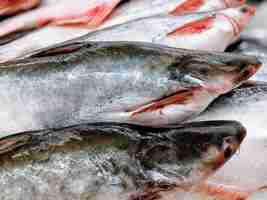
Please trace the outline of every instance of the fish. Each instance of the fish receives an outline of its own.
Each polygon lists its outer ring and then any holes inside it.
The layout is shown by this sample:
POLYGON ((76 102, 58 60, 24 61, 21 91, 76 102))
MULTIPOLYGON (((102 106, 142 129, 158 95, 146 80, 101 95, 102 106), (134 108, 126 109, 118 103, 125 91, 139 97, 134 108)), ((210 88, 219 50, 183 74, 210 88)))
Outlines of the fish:
POLYGON ((223 9, 226 8, 236 7, 245 4, 245 0, 231 0, 227 1, 221 0, 165 0, 130 0, 123 3, 111 12, 110 16, 106 19, 100 27, 101 29, 112 26, 125 23, 131 21, 142 18, 149 17, 161 14, 169 14, 177 16, 199 12, 204 12, 223 9))
POLYGON ((267 83, 263 82, 251 82, 237 88, 227 94, 223 95, 214 101, 206 111, 198 117, 191 121, 216 120, 223 120, 223 119, 240 121, 247 129, 247 135, 238 154, 232 158, 230 162, 220 169, 211 180, 216 183, 228 184, 235 185, 236 188, 240 188, 244 191, 252 191, 266 184, 267 175, 263 171, 267 168, 266 156, 267 150, 266 146, 267 142, 267 137, 266 126, 267 122, 266 118, 267 88, 267 83))
POLYGON ((205 122, 197 122, 162 128, 145 127, 127 124, 109 123, 82 124, 62 129, 41 130, 24 133, 2 139, 0 147, 14 147, 16 143, 21 144, 9 153, 1 154, 0 177, 1 183, 0 198, 16 199, 22 196, 27 199, 38 197, 52 198, 61 199, 90 199, 94 200, 106 198, 113 199, 130 199, 137 196, 141 197, 145 188, 152 190, 156 187, 166 188, 176 184, 182 187, 191 187, 209 177, 235 154, 246 135, 246 130, 239 122, 231 121, 209 121, 205 122))
POLYGON ((0 22, 0 37, 2 37, 15 32, 24 31, 28 29, 32 29, 45 26, 50 23, 57 21, 65 22, 65 24, 69 23, 78 22, 86 22, 88 26, 96 27, 97 25, 101 23, 120 2, 120 0, 79 0, 75 1, 55 0, 44 0, 40 7, 30 11, 22 13, 13 17, 8 18, 5 20, 0 22))
POLYGON ((2 0, 0 3, 0 16, 8 16, 16 14, 19 12, 20 12, 32 9, 40 5, 41 1, 42 0, 2 0))
POLYGON ((241 84, 254 74, 261 67, 261 63, 254 57, 230 54, 172 48, 148 43, 128 42, 82 42, 60 47, 56 47, 19 61, 8 62, 0 64, 0 104, 2 108, 0 115, 1 124, 0 129, 0 138, 20 132, 51 128, 60 128, 82 123, 95 122, 120 122, 159 127, 166 125, 179 123, 199 114, 216 98, 221 94, 226 93, 241 84))
MULTIPOLYGON (((181 16, 177 16, 163 15, 145 18, 133 21, 87 34, 85 29, 83 35, 72 40, 66 41, 63 45, 69 42, 71 43, 75 41, 128 41, 149 42, 179 48, 193 49, 215 51, 224 51, 239 35, 245 25, 253 15, 255 12, 255 8, 247 5, 239 7, 226 9, 217 13, 215 12, 200 13, 181 16), (209 42, 211 40, 214 42, 209 42)), ((26 58, 44 48, 48 48, 56 42, 61 45, 62 40, 70 39, 76 35, 76 29, 63 29, 59 27, 55 28, 48 27, 19 39, 0 48, 0 61, 3 62, 14 59, 26 58), (57 33, 51 37, 51 31, 57 33)))

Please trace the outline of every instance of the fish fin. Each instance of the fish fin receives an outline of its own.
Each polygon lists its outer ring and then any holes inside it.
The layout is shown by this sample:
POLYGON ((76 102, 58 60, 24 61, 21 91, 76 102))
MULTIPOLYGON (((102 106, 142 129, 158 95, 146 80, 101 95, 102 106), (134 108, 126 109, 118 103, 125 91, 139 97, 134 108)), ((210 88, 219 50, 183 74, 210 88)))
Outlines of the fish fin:
POLYGON ((190 13, 197 12, 202 5, 204 5, 205 1, 206 0, 188 0, 186 1, 182 4, 177 7, 176 8, 176 9, 169 13, 172 15, 177 15, 175 16, 182 15, 190 13))
POLYGON ((183 26, 168 34, 168 36, 173 37, 171 36, 187 35, 196 34, 204 32, 212 28, 215 20, 215 17, 209 17, 204 19, 195 21, 187 24, 183 26))
POLYGON ((75 16, 68 16, 61 18, 53 20, 53 23, 52 21, 51 25, 62 26, 66 26, 70 27, 73 25, 74 27, 78 25, 79 25, 83 28, 95 28, 99 26, 120 2, 122 0, 115 0, 108 2, 98 6, 88 11, 81 15, 75 16))
POLYGON ((131 116, 134 117, 140 114, 145 113, 157 111, 160 111, 166 107, 172 105, 176 104, 175 105, 179 104, 181 105, 185 104, 193 97, 195 88, 187 88, 189 89, 184 89, 170 96, 162 98, 156 101, 154 101, 146 105, 140 107, 134 110, 131 110, 131 116))

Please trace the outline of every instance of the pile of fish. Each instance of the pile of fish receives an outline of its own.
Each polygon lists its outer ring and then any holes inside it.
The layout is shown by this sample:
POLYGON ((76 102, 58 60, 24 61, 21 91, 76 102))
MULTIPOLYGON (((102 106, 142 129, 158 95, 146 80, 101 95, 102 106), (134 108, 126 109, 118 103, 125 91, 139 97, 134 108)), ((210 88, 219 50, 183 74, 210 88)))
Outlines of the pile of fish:
POLYGON ((104 199, 119 200, 258 200, 266 198, 267 174, 263 174, 267 164, 264 160, 266 148, 264 132, 267 125, 265 114, 267 110, 267 86, 261 69, 265 59, 257 54, 245 49, 244 44, 256 43, 260 39, 246 29, 257 9, 242 0, 75 0, 2 0, 0 4, 0 103, 1 107, 0 118, 0 199, 80 199, 100 200, 104 199), (242 176, 250 175, 256 179, 248 183, 245 179, 232 180, 237 171, 242 176), (255 167, 255 162, 263 162, 259 167, 255 167), (252 173, 262 171, 259 177, 252 173), (251 156, 257 150, 257 156, 251 156))

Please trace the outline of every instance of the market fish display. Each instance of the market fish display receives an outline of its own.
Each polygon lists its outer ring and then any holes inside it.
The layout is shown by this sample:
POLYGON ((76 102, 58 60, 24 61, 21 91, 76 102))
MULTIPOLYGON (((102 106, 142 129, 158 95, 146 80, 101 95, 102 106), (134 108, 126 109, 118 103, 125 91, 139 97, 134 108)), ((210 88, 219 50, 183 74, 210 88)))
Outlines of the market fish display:
POLYGON ((143 43, 119 42, 109 42, 87 43, 83 42, 57 48, 53 48, 32 58, 19 61, 0 64, 0 104, 3 110, 0 114, 0 119, 2 123, 0 127, 0 138, 20 132, 50 128, 59 128, 82 123, 110 121, 115 122, 124 122, 138 124, 158 126, 169 124, 176 124, 199 114, 219 95, 230 91, 252 76, 260 68, 261 64, 255 57, 221 53, 211 53, 204 51, 199 51, 171 48, 143 43))
POLYGON ((18 196, 28 199, 44 198, 53 199, 82 199, 99 200, 104 198, 129 200, 134 197, 142 196, 144 187, 151 190, 151 196, 158 192, 153 188, 171 186, 190 187, 204 180, 211 175, 227 161, 232 157, 239 147, 246 134, 245 128, 240 123, 232 121, 210 121, 185 124, 168 128, 154 128, 123 124, 105 123, 79 125, 63 129, 58 129, 30 132, 1 140, 1 146, 17 142, 21 145, 19 149, 11 151, 11 155, 1 155, 1 164, 0 179, 1 183, 0 192, 0 198, 13 199, 18 196))
POLYGON ((120 2, 120 0, 80 0, 72 1, 58 0, 60 1, 52 0, 44 0, 41 6, 31 11, 23 13, 0 22, 0 37, 5 36, 8 34, 29 29, 32 29, 44 26, 50 23, 60 22, 64 24, 80 22, 86 22, 88 27, 89 26, 95 27, 101 23, 120 2))
POLYGON ((4 16, 16 14, 16 13, 28 10, 33 8, 39 5, 41 1, 42 0, 1 0, 0 3, 0 16, 4 16))
MULTIPOLYGON (((224 51, 226 47, 239 37, 240 33, 248 23, 255 12, 254 7, 246 5, 240 7, 227 9, 217 12, 201 13, 182 16, 177 16, 163 15, 140 19, 92 33, 87 34, 84 36, 76 38, 69 42, 96 41, 129 41, 148 42, 180 48, 204 50, 217 51, 224 51)), ((26 57, 39 51, 38 50, 56 43, 60 43, 67 38, 70 39, 76 35, 76 30, 70 29, 69 28, 67 33, 66 30, 59 27, 47 27, 8 44, 0 48, 0 61, 2 62, 14 59, 20 57, 26 57), (52 30, 54 33, 57 29, 58 32, 51 37, 50 31, 52 30)))

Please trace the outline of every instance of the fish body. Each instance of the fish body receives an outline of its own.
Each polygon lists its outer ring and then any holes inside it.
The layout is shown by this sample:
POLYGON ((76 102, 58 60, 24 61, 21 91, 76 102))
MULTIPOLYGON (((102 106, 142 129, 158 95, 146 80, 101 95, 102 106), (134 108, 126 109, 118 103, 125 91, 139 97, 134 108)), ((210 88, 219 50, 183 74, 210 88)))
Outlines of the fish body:
MULTIPOLYGON (((231 8, 218 12, 199 13, 195 14, 180 16, 162 15, 140 19, 123 24, 104 29, 96 32, 87 34, 85 29, 81 29, 78 33, 85 36, 75 38, 69 42, 96 41, 128 41, 149 42, 179 48, 218 51, 222 51, 238 37, 245 23, 244 20, 253 16, 251 13, 254 8, 246 5, 239 7, 231 8)), ((77 30, 76 29, 56 27, 47 27, 1 47, 0 52, 0 61, 4 62, 5 61, 20 57, 26 57, 39 51, 38 50, 49 46, 55 43, 59 43, 63 40, 67 39, 71 39, 76 36, 77 30), (54 32, 53 37, 50 37, 52 32, 54 32)))
POLYGON ((255 73, 262 64, 254 57, 220 53, 211 53, 199 51, 172 48, 142 43, 109 42, 87 43, 82 42, 59 48, 55 47, 32 58, 0 65, 0 104, 3 108, 0 114, 0 120, 4 123, 0 126, 1 138, 19 132, 50 128, 59 128, 82 123, 110 121, 115 122, 123 122, 155 126, 160 126, 168 124, 176 124, 200 113, 218 96, 231 90, 236 87, 255 73))
POLYGON ((41 0, 2 0, 0 3, 0 16, 4 16, 17 14, 19 12, 28 10, 38 6, 41 2, 41 0))
POLYGON ((231 1, 227 2, 222 0, 151 0, 130 0, 123 3, 112 12, 111 14, 104 22, 100 27, 101 29, 112 26, 125 23, 125 22, 132 21, 137 19, 142 18, 163 14, 182 15, 191 13, 212 11, 227 8, 239 6, 245 3, 243 1, 231 1))
POLYGON ((24 30, 38 28, 54 22, 64 24, 80 22, 86 22, 88 26, 94 27, 101 23, 105 18, 114 8, 121 0, 111 0, 113 1, 105 0, 87 0, 69 1, 59 0, 61 1, 49 0, 45 0, 40 7, 28 12, 23 13, 5 20, 0 23, 0 37, 8 35, 8 34, 24 30))
POLYGON ((51 197, 58 199, 89 199, 96 200, 105 198, 114 199, 131 199, 132 195, 142 196, 143 189, 149 187, 152 191, 154 186, 178 185, 186 187, 191 187, 210 176, 228 160, 237 150, 246 134, 245 128, 240 123, 231 121, 210 122, 190 123, 174 127, 157 129, 124 124, 104 123, 79 125, 62 129, 44 130, 28 132, 1 140, 1 150, 12 145, 19 144, 10 154, 1 155, 1 161, 6 164, 1 165, 0 179, 2 184, 0 190, 0 197, 15 199, 22 196, 27 199, 34 198, 51 197))

